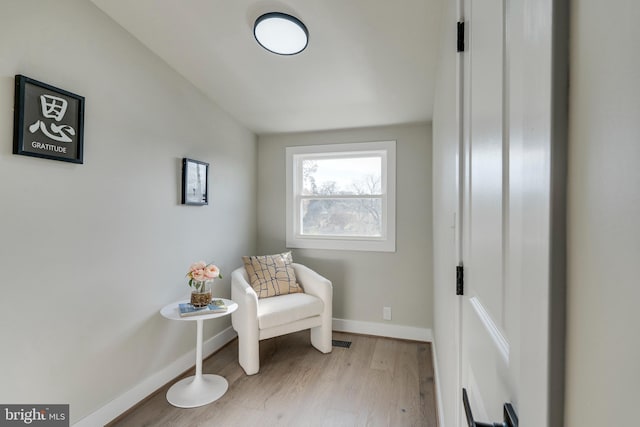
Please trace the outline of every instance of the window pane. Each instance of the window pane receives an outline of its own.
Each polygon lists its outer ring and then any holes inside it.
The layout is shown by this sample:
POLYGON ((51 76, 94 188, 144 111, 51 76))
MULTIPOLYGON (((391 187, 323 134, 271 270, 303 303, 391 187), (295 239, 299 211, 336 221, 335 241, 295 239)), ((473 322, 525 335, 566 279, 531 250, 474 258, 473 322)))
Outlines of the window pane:
POLYGON ((382 158, 378 156, 374 157, 336 158, 323 159, 319 158, 302 160, 303 182, 303 195, 381 195, 382 158))
POLYGON ((302 201, 302 235, 378 237, 382 237, 382 200, 378 198, 359 198, 357 199, 306 199, 302 201))

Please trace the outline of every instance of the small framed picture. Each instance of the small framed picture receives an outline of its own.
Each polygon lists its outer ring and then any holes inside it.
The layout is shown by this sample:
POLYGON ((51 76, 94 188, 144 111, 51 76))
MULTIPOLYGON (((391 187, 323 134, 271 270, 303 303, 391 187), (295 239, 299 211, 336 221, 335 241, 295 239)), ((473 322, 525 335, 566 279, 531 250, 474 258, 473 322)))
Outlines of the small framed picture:
POLYGON ((208 205, 208 170, 209 164, 204 162, 186 158, 183 158, 182 181, 182 204, 191 205, 208 205))
POLYGON ((84 109, 85 98, 69 92, 21 75, 15 75, 14 141, 14 154, 50 159, 83 164, 83 143, 84 109))

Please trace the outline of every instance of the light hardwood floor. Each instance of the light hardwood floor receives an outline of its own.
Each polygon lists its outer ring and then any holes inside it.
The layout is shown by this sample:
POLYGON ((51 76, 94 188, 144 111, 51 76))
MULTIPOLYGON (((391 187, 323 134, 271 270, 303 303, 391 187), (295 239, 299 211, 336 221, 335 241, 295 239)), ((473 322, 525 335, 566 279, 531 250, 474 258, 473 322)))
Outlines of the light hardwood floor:
POLYGON ((217 401, 199 408, 181 409, 171 406, 164 397, 170 384, 158 391, 132 410, 110 423, 108 427, 141 426, 296 426, 394 426, 437 426, 431 348, 429 343, 415 342, 334 332, 333 339, 353 342, 350 348, 334 347, 331 354, 324 355, 310 346, 309 330, 261 341, 260 346, 261 369, 257 375, 247 377, 237 362, 237 339, 203 362, 203 372, 223 375, 230 384, 227 393, 217 401))

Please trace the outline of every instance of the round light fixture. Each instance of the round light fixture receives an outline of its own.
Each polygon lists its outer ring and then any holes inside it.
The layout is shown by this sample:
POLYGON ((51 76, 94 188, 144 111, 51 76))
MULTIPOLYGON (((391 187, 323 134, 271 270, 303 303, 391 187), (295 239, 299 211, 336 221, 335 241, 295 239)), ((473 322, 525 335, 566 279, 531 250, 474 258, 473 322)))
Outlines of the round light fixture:
POLYGON ((294 55, 299 53, 305 49, 308 43, 308 31, 306 27, 298 18, 284 13, 276 12, 272 12, 261 15, 255 22, 254 27, 254 35, 259 44, 268 51, 281 55, 294 55))

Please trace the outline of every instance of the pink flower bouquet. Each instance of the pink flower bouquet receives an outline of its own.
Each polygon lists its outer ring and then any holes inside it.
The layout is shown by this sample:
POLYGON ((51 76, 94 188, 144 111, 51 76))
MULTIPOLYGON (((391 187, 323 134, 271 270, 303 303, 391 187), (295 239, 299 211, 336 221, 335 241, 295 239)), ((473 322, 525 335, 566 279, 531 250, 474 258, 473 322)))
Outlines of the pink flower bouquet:
POLYGON ((204 290, 206 281, 211 281, 217 278, 222 278, 219 268, 215 265, 211 263, 207 264, 202 260, 191 265, 189 270, 186 275, 189 279, 188 283, 190 287, 194 287, 198 292, 204 290))

